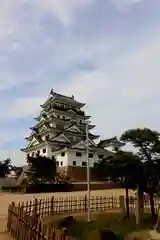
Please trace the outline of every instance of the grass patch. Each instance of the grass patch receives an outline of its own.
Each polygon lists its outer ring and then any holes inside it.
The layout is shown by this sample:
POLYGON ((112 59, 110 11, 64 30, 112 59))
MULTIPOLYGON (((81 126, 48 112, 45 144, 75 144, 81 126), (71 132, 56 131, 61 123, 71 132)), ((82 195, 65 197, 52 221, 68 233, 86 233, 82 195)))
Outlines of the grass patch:
MULTIPOLYGON (((76 221, 73 222, 69 228, 70 235, 75 237, 78 240, 88 240, 88 238, 91 233, 92 232, 103 228, 107 228, 111 230, 116 233, 119 237, 119 240, 121 240, 125 238, 129 233, 136 231, 140 231, 145 229, 149 229, 154 226, 153 225, 151 218, 149 215, 145 215, 142 217, 141 224, 139 227, 137 227, 134 215, 130 217, 130 220, 124 219, 123 220, 122 215, 114 213, 111 213, 107 214, 98 214, 95 216, 93 216, 93 220, 90 224, 85 220, 86 216, 77 216, 75 217, 76 221)), ((54 227, 55 225, 55 221, 54 217, 51 217, 53 218, 46 222, 46 224, 51 226, 54 227)), ((93 238, 96 240, 96 236, 93 238)))

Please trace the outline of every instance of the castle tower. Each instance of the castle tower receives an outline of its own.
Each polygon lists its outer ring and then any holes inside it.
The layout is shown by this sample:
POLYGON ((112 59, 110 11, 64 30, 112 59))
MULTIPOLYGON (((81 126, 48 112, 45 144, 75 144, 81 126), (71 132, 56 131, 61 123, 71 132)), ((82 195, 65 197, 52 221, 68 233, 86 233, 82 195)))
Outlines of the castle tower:
POLYGON ((115 153, 120 150, 121 150, 121 149, 125 144, 119 140, 118 139, 116 136, 115 137, 103 140, 100 141, 98 145, 98 146, 110 151, 114 153, 115 153))
MULTIPOLYGON (((40 106, 42 109, 39 116, 35 118, 36 122, 35 126, 31 127, 31 134, 26 139, 28 143, 27 147, 21 150, 26 153, 26 157, 29 156, 36 156, 37 154, 51 158, 55 157, 57 166, 58 169, 66 172, 69 176, 74 175, 73 179, 78 178, 86 178, 84 169, 87 165, 86 146, 86 123, 90 118, 90 116, 86 116, 84 111, 82 109, 86 104, 79 102, 75 100, 74 96, 69 97, 56 93, 52 89, 46 102, 40 106)), ((94 163, 98 160, 111 154, 111 152, 98 145, 93 141, 100 137, 89 132, 89 153, 90 167, 93 167, 94 163)), ((89 131, 95 127, 94 125, 90 124, 88 125, 89 131)))

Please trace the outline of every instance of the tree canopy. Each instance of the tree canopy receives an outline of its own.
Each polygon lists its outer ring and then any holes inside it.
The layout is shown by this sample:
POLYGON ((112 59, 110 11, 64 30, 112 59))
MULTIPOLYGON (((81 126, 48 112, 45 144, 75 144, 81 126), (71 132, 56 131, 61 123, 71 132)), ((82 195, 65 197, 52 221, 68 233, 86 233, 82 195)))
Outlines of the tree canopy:
POLYGON ((120 180, 121 184, 126 188, 135 188, 137 183, 139 187, 139 192, 140 196, 143 195, 143 192, 147 192, 150 196, 151 210, 153 217, 155 213, 154 210, 154 202, 153 197, 155 192, 159 191, 160 176, 159 171, 160 173, 160 133, 147 128, 137 128, 135 129, 130 129, 124 132, 120 138, 120 140, 127 144, 128 143, 132 144, 135 150, 134 154, 130 152, 131 153, 119 151, 112 156, 105 159, 95 164, 96 169, 100 172, 103 177, 109 177, 112 181, 116 182, 120 180))
POLYGON ((55 159, 51 159, 46 157, 40 156, 36 156, 38 157, 30 157, 29 156, 28 161, 30 168, 28 172, 29 181, 38 184, 42 184, 48 182, 53 182, 56 174, 56 163, 55 159))
POLYGON ((134 146, 138 156, 143 164, 143 172, 142 177, 145 184, 145 190, 150 196, 151 210, 153 216, 154 214, 154 205, 153 194, 157 192, 160 180, 160 176, 159 172, 160 168, 160 142, 159 137, 160 139, 160 133, 147 128, 138 128, 136 129, 131 129, 123 133, 120 139, 126 143, 130 143, 134 146))
POLYGON ((0 161, 0 178, 4 178, 5 177, 9 174, 10 174, 10 173, 12 169, 11 163, 11 159, 9 158, 5 159, 7 160, 0 161))
POLYGON ((127 214, 127 218, 129 218, 129 213, 128 194, 128 189, 134 188, 135 189, 140 180, 140 177, 142 169, 142 165, 140 160, 139 157, 131 152, 118 151, 113 155, 108 157, 96 163, 95 166, 96 169, 103 174, 103 177, 109 177, 112 182, 119 183, 126 189, 126 198, 127 214))
POLYGON ((111 181, 120 183, 125 187, 131 188, 135 188, 139 181, 141 175, 142 169, 142 164, 140 159, 138 155, 134 154, 131 152, 118 151, 113 155, 108 157, 95 163, 95 166, 94 166, 97 170, 102 175, 104 179, 109 177, 111 181))
POLYGON ((130 143, 136 148, 137 152, 137 153, 141 159, 141 160, 145 161, 158 160, 160 157, 160 143, 159 136, 160 138, 160 133, 156 131, 153 131, 147 128, 138 128, 136 129, 130 129, 123 133, 120 139, 126 143, 130 143))

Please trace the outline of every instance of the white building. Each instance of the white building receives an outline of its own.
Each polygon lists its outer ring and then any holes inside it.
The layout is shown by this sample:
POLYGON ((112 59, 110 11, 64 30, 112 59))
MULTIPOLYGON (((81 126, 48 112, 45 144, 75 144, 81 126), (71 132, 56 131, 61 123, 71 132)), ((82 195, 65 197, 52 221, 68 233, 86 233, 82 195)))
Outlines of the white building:
MULTIPOLYGON (((29 137, 26 138, 29 142, 26 148, 20 150, 26 153, 27 156, 33 156, 40 155, 45 156, 51 158, 55 157, 56 159, 57 167, 67 171, 72 167, 72 171, 78 168, 85 168, 87 164, 86 147, 86 123, 90 118, 90 116, 86 116, 84 111, 80 109, 86 105, 79 102, 74 99, 74 96, 70 97, 58 94, 51 90, 50 94, 46 102, 41 106, 42 110, 39 116, 35 118, 36 122, 35 126, 30 128, 32 131, 29 137)), ((122 145, 116 138, 101 141, 97 145, 94 140, 100 137, 89 132, 88 134, 89 138, 89 153, 90 167, 93 167, 94 163, 99 160, 113 153, 112 148, 119 147, 122 145), (108 151, 107 147, 111 148, 108 151)), ((89 124, 88 127, 89 131, 95 127, 95 125, 89 124)))

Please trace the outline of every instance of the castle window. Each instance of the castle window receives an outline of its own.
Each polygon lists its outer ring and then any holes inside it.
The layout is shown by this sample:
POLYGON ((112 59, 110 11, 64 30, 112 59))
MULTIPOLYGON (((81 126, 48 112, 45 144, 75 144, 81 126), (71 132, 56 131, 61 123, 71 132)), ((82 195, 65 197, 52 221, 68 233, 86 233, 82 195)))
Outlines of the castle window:
POLYGON ((81 157, 82 156, 81 152, 76 152, 76 157, 81 157))
POLYGON ((88 157, 91 158, 93 158, 93 154, 91 153, 89 153, 88 157))
POLYGON ((87 163, 86 162, 82 162, 82 167, 86 167, 87 163))
POLYGON ((104 155, 99 155, 99 159, 103 159, 104 155))
POLYGON ((34 152, 32 152, 32 158, 34 156, 34 152))
POLYGON ((49 139, 49 135, 48 135, 45 137, 47 141, 49 139))
POLYGON ((63 166, 63 161, 61 161, 61 166, 63 166))
POLYGON ((55 160, 55 158, 53 154, 52 156, 52 160, 55 160))
POLYGON ((65 116, 63 116, 63 120, 65 120, 65 116))
POLYGON ((115 147, 115 151, 118 151, 119 150, 118 147, 115 147))
POLYGON ((28 152, 27 157, 28 159, 30 156, 28 152))
POLYGON ((43 153, 46 153, 46 148, 44 148, 43 151, 43 153))
POLYGON ((73 166, 76 166, 76 161, 73 161, 73 166))
POLYGON ((65 152, 63 152, 62 151, 61 156, 65 156, 65 152))
POLYGON ((37 153, 38 157, 40 154, 40 150, 38 150, 37 153))
POLYGON ((57 168, 59 166, 59 162, 57 160, 56 164, 57 168))
POLYGON ((52 148, 52 152, 54 152, 54 148, 52 148))

